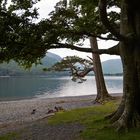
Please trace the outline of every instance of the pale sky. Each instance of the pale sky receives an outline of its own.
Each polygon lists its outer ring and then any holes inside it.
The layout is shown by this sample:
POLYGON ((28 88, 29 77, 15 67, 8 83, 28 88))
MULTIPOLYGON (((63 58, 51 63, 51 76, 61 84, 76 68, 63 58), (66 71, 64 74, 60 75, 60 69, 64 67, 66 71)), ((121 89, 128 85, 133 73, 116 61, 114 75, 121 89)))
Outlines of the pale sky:
MULTIPOLYGON (((47 15, 54 9, 54 5, 60 0, 41 0, 41 2, 40 2, 35 6, 40 8, 39 10, 40 16, 41 18, 45 18, 49 16, 47 15)), ((68 49, 53 49, 48 51, 56 54, 62 57, 70 56, 75 55, 76 55, 80 57, 87 58, 87 56, 90 56, 91 58, 91 54, 82 52, 80 52, 68 49)), ((99 48, 108 48, 116 44, 116 42, 112 41, 98 41, 98 44, 99 48)), ((120 58, 119 56, 103 55, 100 56, 102 62, 103 61, 110 59, 113 59, 120 58)), ((83 47, 89 46, 89 41, 87 40, 85 44, 87 45, 85 46, 83 47)))

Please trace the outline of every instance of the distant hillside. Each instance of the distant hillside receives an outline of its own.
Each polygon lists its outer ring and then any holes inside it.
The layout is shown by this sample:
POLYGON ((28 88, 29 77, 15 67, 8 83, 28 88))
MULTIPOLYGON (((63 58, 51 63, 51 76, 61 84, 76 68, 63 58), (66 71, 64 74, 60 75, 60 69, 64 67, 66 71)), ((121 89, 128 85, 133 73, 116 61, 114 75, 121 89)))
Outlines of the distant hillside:
MULTIPOLYGON (((48 52, 46 56, 41 60, 42 64, 42 65, 33 66, 29 72, 29 70, 25 70, 17 65, 18 64, 13 61, 12 61, 8 64, 6 63, 0 64, 0 76, 9 75, 17 76, 24 75, 40 75, 49 74, 45 72, 44 73, 43 68, 50 67, 57 62, 61 61, 62 58, 59 56, 55 54, 48 52)), ((110 60, 109 60, 102 62, 103 73, 106 74, 115 74, 122 73, 123 69, 122 71, 122 64, 120 59, 112 59, 110 60)), ((57 75, 62 75, 65 73, 63 72, 61 73, 57 72, 57 75)))
POLYGON ((59 56, 55 54, 48 52, 46 56, 41 60, 42 64, 42 65, 33 66, 30 70, 29 72, 29 70, 25 70, 22 68, 18 66, 16 62, 12 61, 11 62, 7 64, 7 63, 0 64, 0 75, 27 75, 25 74, 29 75, 32 74, 30 75, 35 74, 45 74, 42 69, 46 67, 50 67, 57 62, 61 61, 62 58, 59 56))
POLYGON ((123 73, 123 71, 121 59, 112 59, 110 60, 109 60, 102 62, 103 73, 106 74, 110 74, 123 73))
POLYGON ((50 52, 48 52, 46 56, 41 60, 43 65, 49 67, 53 65, 55 63, 61 61, 62 58, 60 56, 50 52))

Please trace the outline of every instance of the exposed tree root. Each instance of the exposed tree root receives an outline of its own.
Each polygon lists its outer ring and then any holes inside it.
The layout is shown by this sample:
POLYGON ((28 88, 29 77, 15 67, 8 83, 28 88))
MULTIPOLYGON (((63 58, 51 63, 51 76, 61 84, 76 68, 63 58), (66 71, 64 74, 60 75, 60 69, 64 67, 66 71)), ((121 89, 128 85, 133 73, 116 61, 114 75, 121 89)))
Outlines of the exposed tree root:
POLYGON ((119 120, 113 123, 113 125, 116 129, 117 132, 128 132, 129 131, 129 127, 128 129, 126 122, 125 124, 124 120, 120 119, 119 120))
POLYGON ((137 113, 136 112, 132 114, 127 113, 124 111, 121 113, 120 109, 119 111, 116 111, 114 115, 112 113, 113 117, 112 116, 111 118, 111 122, 112 122, 113 122, 112 126, 115 127, 117 132, 127 132, 131 129, 129 128, 135 128, 140 126, 140 115, 137 113), (112 121, 112 118, 115 120, 112 121))
POLYGON ((105 119, 108 119, 112 125, 114 128, 115 126, 116 131, 120 133, 121 132, 128 132, 130 128, 134 128, 140 126, 140 115, 138 111, 139 110, 135 110, 137 109, 133 106, 134 109, 131 109, 130 106, 127 106, 126 102, 127 104, 125 97, 124 99, 124 95, 119 106, 117 110, 114 112, 105 117, 105 119))
MULTIPOLYGON (((117 110, 114 112, 106 116, 105 115, 105 119, 109 119, 111 123, 112 123, 118 120, 122 114, 124 110, 125 102, 124 103, 124 98, 122 98, 121 102, 117 110)), ((115 99, 118 99, 118 97, 115 97, 115 99)))
POLYGON ((109 101, 117 99, 115 98, 117 97, 112 97, 112 96, 108 94, 107 96, 100 96, 102 97, 97 96, 95 100, 92 102, 95 104, 103 104, 109 101))
POLYGON ((112 123, 118 120, 121 116, 124 110, 124 105, 120 104, 120 105, 117 110, 114 114, 114 116, 113 114, 111 118, 110 119, 111 124, 112 123))

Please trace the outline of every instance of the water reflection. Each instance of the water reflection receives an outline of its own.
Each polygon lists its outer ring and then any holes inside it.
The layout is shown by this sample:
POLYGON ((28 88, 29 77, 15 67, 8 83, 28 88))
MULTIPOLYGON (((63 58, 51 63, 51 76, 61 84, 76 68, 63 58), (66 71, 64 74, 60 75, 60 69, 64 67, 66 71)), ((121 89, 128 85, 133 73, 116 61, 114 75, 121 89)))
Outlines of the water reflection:
MULTIPOLYGON (((45 98, 52 97, 70 96, 87 95, 96 94, 96 89, 95 78, 92 76, 88 76, 87 79, 88 79, 86 82, 79 84, 71 81, 70 77, 55 78, 39 77, 14 77, 4 78, 0 78, 0 99, 3 100, 7 99, 9 100, 22 98, 39 97, 45 98)), ((121 93, 122 91, 122 77, 105 77, 105 79, 108 91, 111 93, 121 93)))

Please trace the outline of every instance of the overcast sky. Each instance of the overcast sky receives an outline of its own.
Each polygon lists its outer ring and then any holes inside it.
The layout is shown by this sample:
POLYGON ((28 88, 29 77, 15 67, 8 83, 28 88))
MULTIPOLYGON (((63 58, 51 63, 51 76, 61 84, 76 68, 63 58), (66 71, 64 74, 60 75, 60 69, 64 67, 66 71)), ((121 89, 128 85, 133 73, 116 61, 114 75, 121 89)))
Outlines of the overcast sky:
MULTIPOLYGON (((37 6, 38 8, 39 6, 39 11, 41 19, 42 18, 46 18, 48 16, 48 12, 49 13, 54 9, 54 5, 60 0, 40 0, 42 1, 38 3, 37 6)), ((56 54, 57 54, 62 57, 68 56, 77 55, 80 57, 87 58, 87 56, 91 56, 92 55, 88 53, 84 53, 75 51, 68 49, 53 49, 48 51, 56 54)), ((113 41, 98 41, 99 48, 108 48, 114 45, 115 44, 117 43, 113 41)), ((106 61, 104 60, 119 58, 118 56, 102 55, 101 56, 101 61, 106 61)), ((87 40, 85 44, 87 45, 85 46, 89 46, 89 41, 87 40)))

